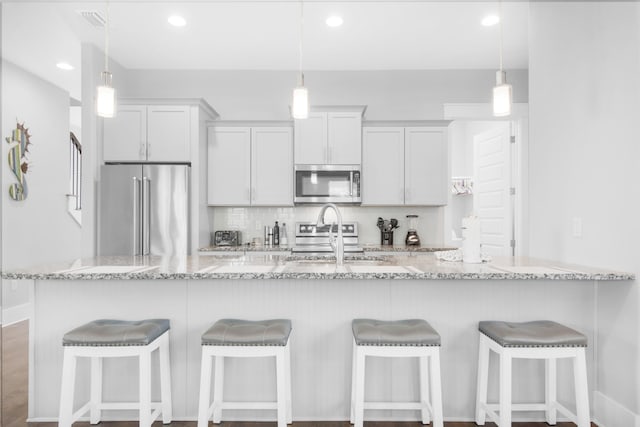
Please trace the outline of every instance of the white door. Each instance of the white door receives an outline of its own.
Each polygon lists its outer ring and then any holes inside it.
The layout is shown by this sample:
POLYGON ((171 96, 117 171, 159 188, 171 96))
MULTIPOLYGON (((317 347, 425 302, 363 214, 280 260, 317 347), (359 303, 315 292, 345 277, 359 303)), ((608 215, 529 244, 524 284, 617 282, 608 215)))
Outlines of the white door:
POLYGON ((344 112, 333 112, 328 114, 328 164, 346 164, 357 165, 361 164, 362 138, 362 117, 361 113, 344 112))
POLYGON ((186 162, 190 161, 190 117, 188 106, 149 106, 147 116, 147 160, 156 162, 160 161, 165 162, 186 162))
POLYGON ((363 129, 363 158, 361 183, 362 189, 362 205, 404 205, 404 127, 370 127, 363 129))
POLYGON ((511 184, 510 127, 509 122, 497 123, 495 128, 474 136, 474 195, 473 202, 476 215, 480 217, 481 231, 481 241, 483 252, 490 255, 513 255, 513 249, 510 244, 513 237, 513 223, 510 192, 511 184))
POLYGON ((295 120, 294 124, 295 128, 295 164, 327 164, 327 113, 310 112, 308 119, 295 120))
POLYGON ((446 130, 437 128, 419 127, 410 127, 405 129, 405 205, 417 205, 438 206, 447 204, 448 177, 448 152, 446 130))
POLYGON ((236 206, 250 206, 251 162, 251 128, 239 127, 229 127, 227 128, 210 128, 208 132, 208 179, 208 205, 236 206))
POLYGON ((132 105, 124 105, 119 107, 116 116, 108 119, 104 119, 103 144, 103 159, 105 162, 114 161, 142 161, 146 160, 146 131, 147 125, 146 106, 132 105))
POLYGON ((255 206, 261 205, 266 206, 293 206, 293 152, 292 129, 287 127, 252 128, 251 147, 251 175, 252 187, 251 204, 255 206))

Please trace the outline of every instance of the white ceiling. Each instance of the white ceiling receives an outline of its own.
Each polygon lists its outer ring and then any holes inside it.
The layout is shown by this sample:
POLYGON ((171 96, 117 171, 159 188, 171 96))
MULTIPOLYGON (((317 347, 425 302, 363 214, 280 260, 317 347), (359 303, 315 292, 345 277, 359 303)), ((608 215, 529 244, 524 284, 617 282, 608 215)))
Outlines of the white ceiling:
MULTIPOLYGON (((498 65, 499 27, 482 27, 480 21, 485 15, 499 11, 497 1, 317 1, 304 1, 303 66, 306 70, 388 70, 443 69, 495 69, 498 65), (337 28, 329 28, 324 21, 330 14, 340 14, 345 24, 337 28)), ((126 68, 156 69, 290 70, 298 68, 300 27, 300 1, 243 1, 145 2, 130 0, 110 2, 110 56, 126 68), (187 27, 173 28, 166 22, 169 14, 180 14, 187 19, 187 27)), ((102 48, 104 44, 104 29, 91 26, 77 14, 77 10, 96 10, 105 15, 105 2, 23 1, 3 3, 3 57, 64 87, 69 87, 69 79, 79 84, 80 42, 91 42, 102 48), (54 64, 64 58, 77 68, 71 73, 57 70, 54 64)), ((528 2, 505 1, 502 6, 504 39, 504 64, 507 69, 528 68, 528 2)))

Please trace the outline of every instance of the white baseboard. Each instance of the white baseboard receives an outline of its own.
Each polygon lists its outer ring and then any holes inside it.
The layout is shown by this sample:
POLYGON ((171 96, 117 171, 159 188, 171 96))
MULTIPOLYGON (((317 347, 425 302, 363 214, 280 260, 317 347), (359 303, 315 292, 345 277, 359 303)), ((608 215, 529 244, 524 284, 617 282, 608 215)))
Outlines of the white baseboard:
POLYGON ((26 303, 17 306, 5 308, 2 309, 2 327, 8 326, 15 323, 25 320, 29 319, 30 314, 31 310, 31 303, 26 303))
POLYGON ((593 401, 593 414, 594 422, 600 427, 640 427, 640 414, 636 414, 618 402, 612 399, 600 392, 594 390, 593 401))

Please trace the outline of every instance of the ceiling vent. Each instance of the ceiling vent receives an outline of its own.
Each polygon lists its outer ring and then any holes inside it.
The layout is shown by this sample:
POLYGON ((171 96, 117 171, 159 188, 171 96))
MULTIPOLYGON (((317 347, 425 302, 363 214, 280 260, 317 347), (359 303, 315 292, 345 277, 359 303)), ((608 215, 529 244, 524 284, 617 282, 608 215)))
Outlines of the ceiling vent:
POLYGON ((98 27, 104 27, 106 23, 106 20, 100 12, 92 10, 81 10, 76 12, 85 19, 89 23, 93 26, 98 27))

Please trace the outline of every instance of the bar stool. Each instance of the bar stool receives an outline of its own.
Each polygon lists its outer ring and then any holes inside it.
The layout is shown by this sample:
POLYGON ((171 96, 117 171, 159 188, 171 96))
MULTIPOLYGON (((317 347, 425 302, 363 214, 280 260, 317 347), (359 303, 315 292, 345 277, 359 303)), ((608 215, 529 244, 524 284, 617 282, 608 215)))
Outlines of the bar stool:
POLYGON ((440 365, 439 353, 441 342, 440 336, 425 320, 419 319, 392 321, 385 321, 369 319, 356 319, 352 321, 353 342, 351 412, 350 421, 356 427, 363 427, 364 409, 385 409, 420 410, 422 423, 427 425, 433 418, 433 427, 443 427, 441 392, 440 365), (386 357, 419 357, 420 402, 365 402, 365 364, 367 356, 386 357))
POLYGON ((480 340, 479 349, 476 412, 476 424, 484 425, 487 414, 499 427, 510 427, 512 411, 546 411, 546 423, 555 425, 558 411, 565 415, 579 427, 590 427, 585 349, 587 345, 586 336, 559 323, 544 320, 521 323, 497 321, 479 321, 480 340), (511 399, 512 371, 512 362, 513 358, 545 359, 545 403, 512 404, 511 399), (556 400, 556 362, 558 358, 573 358, 573 364, 576 404, 576 414, 571 412, 556 400), (490 349, 499 355, 499 372, 500 377, 499 402, 495 404, 487 404, 487 393, 490 349))
POLYGON ((289 337, 292 328, 290 319, 278 319, 255 321, 232 319, 221 319, 213 324, 201 337, 202 352, 198 420, 197 427, 206 427, 213 416, 213 423, 220 423, 222 419, 222 409, 277 409, 277 427, 284 427, 292 422, 291 396, 290 355, 289 337), (223 400, 224 376, 224 357, 275 357, 276 365, 276 402, 232 402, 223 400), (215 358, 215 366, 213 392, 213 403, 210 398, 212 365, 212 358, 215 358))
POLYGON ((69 427, 89 410, 91 424, 100 423, 102 410, 127 409, 137 409, 139 413, 139 426, 150 427, 161 411, 163 423, 168 424, 172 419, 169 346, 169 333, 170 323, 168 319, 150 319, 138 321, 128 321, 101 319, 83 325, 65 334, 63 338, 64 353, 59 416, 59 427, 69 427), (103 359, 109 357, 139 357, 139 402, 112 402, 106 403, 102 401, 102 371, 103 359), (76 364, 79 357, 87 357, 91 359, 90 378, 90 401, 75 412, 73 411, 76 364), (160 370, 161 402, 151 402, 151 352, 159 350, 160 370))

